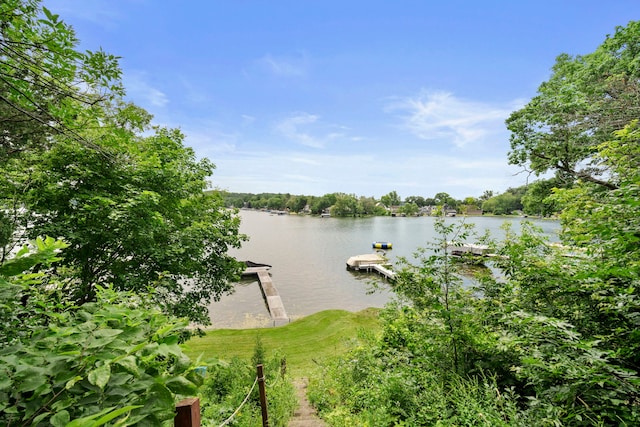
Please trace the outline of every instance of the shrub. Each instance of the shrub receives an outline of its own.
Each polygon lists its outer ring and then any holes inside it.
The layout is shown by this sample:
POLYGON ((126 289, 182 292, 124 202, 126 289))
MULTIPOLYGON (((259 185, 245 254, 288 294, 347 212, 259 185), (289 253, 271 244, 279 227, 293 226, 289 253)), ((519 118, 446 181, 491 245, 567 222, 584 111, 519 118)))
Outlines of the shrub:
POLYGON ((75 425, 100 425, 107 422, 116 422, 120 425, 158 425, 173 422, 176 401, 186 395, 194 395, 201 380, 188 357, 183 353, 178 344, 186 322, 165 315, 152 307, 149 297, 115 291, 107 287, 98 287, 96 302, 76 306, 65 300, 58 278, 45 268, 56 259, 56 252, 65 246, 59 241, 39 239, 18 253, 16 258, 0 267, 1 310, 10 310, 12 314, 2 328, 2 340, 0 346, 0 425, 46 425, 63 426, 73 420, 75 425), (34 266, 38 266, 41 272, 34 272, 34 266))

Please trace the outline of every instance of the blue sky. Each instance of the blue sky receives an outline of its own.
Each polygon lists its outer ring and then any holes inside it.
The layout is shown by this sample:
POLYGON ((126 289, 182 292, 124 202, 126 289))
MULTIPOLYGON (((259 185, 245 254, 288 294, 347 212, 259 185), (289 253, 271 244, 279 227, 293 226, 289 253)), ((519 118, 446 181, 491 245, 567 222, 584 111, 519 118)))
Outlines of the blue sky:
POLYGON ((377 198, 394 190, 401 196, 431 197, 442 190, 457 198, 480 195, 486 190, 500 192, 525 183, 528 176, 506 162, 510 139, 503 120, 535 95, 538 85, 547 79, 559 53, 584 54, 592 52, 616 27, 640 18, 639 0, 561 0, 409 1, 199 0, 183 1, 151 0, 44 0, 43 4, 75 28, 82 49, 102 49, 120 57, 129 99, 151 112, 157 125, 180 128, 199 157, 207 157, 218 166, 211 180, 215 187, 235 192, 269 192, 314 195, 341 192, 377 198))

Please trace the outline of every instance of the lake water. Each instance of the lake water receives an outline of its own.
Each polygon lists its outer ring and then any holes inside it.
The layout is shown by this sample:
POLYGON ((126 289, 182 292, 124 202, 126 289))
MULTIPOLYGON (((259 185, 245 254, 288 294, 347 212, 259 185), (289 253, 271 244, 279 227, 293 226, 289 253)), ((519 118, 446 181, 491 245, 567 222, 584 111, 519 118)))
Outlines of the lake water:
MULTIPOLYGON (((346 261, 351 256, 373 252, 372 241, 388 241, 393 243, 393 249, 385 252, 392 263, 398 256, 411 258, 414 251, 437 239, 433 229, 433 217, 322 218, 315 216, 289 215, 278 215, 252 210, 241 210, 240 215, 242 220, 240 231, 250 237, 240 250, 232 250, 231 254, 240 260, 246 260, 273 265, 270 271, 274 285, 278 290, 288 315, 292 320, 327 309, 340 309, 356 311, 369 307, 383 307, 393 296, 388 292, 370 293, 370 282, 375 276, 365 273, 349 271, 346 267, 346 261)), ((256 277, 237 283, 235 292, 210 306, 211 319, 214 328, 242 328, 270 326, 269 315, 256 277)), ((488 229, 493 237, 500 238, 505 234, 500 227, 506 221, 511 222, 515 230, 519 229, 521 219, 490 217, 447 217, 447 222, 463 221, 475 224, 475 228, 480 234, 488 229)), ((553 241, 559 229, 558 221, 533 220, 553 241)))

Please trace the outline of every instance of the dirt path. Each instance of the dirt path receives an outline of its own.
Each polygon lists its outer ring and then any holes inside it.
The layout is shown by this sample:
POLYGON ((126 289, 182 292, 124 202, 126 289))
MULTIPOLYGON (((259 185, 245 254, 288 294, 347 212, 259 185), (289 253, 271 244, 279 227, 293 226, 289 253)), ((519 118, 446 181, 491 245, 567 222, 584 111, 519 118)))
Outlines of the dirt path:
POLYGON ((293 381, 296 388, 296 394, 299 402, 299 406, 293 417, 289 422, 288 427, 326 427, 326 424, 318 417, 314 408, 310 404, 306 395, 308 380, 307 378, 299 378, 293 381))

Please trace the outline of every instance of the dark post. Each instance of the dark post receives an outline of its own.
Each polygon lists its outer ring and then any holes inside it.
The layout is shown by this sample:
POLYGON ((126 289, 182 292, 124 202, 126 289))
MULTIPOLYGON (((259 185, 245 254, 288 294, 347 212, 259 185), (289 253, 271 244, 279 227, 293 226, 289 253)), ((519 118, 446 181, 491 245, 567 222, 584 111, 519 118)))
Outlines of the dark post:
POLYGON ((257 372, 259 389, 260 401, 262 417, 262 423, 263 427, 269 427, 267 407, 266 393, 265 388, 265 380, 263 370, 263 365, 258 363, 257 368, 257 372))
POLYGON ((186 398, 176 404, 176 415, 174 419, 174 427, 200 427, 201 425, 199 398, 186 398))

